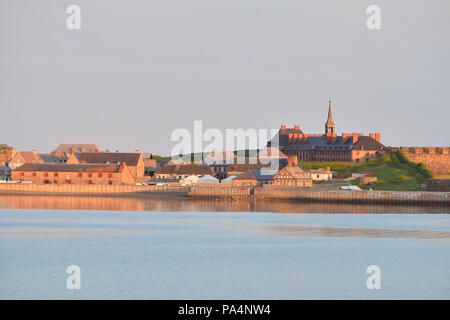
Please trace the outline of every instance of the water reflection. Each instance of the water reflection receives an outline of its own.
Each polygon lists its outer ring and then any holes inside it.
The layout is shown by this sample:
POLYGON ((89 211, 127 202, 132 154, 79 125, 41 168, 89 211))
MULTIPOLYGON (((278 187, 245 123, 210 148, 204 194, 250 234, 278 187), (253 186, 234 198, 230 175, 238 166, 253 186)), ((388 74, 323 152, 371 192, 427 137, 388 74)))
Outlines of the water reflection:
POLYGON ((364 228, 333 227, 311 226, 272 226, 264 229, 270 233, 277 236, 288 236, 311 237, 340 237, 363 238, 397 238, 420 239, 450 239, 450 231, 430 230, 406 230, 392 229, 364 228))
POLYGON ((198 211, 219 212, 267 212, 290 213, 406 213, 450 213, 450 207, 428 206, 373 205, 355 204, 313 203, 307 203, 271 201, 235 201, 188 199, 183 197, 163 196, 105 196, 68 196, 58 195, 54 196, 42 195, 0 195, 0 209, 37 209, 60 210, 98 210, 121 211, 173 211, 194 212, 198 211))

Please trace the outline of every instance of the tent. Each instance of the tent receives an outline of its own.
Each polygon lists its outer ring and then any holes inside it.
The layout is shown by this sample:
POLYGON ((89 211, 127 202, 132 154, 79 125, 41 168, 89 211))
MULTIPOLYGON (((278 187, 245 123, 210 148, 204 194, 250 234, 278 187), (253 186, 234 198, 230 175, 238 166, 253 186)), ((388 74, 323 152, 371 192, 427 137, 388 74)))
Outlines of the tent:
POLYGON ((219 183, 219 179, 216 178, 210 175, 206 175, 199 178, 198 178, 197 182, 198 184, 205 183, 219 183))

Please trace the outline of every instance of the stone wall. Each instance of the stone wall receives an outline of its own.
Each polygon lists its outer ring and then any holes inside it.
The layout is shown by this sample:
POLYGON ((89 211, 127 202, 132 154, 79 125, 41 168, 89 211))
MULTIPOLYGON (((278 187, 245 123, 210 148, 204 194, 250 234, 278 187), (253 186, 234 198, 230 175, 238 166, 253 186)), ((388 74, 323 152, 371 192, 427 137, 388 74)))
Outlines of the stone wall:
POLYGON ((194 198, 203 198, 224 199, 234 199, 236 200, 249 198, 253 193, 253 188, 249 187, 200 187, 192 187, 189 193, 189 197, 194 198))
POLYGON ((450 180, 448 179, 429 179, 423 188, 423 190, 428 191, 435 191, 446 192, 450 192, 450 180))
POLYGON ((402 147, 400 148, 411 162, 422 163, 431 171, 435 174, 443 174, 450 173, 450 153, 448 147, 439 148, 429 147, 402 147))
POLYGON ((188 192, 190 187, 166 186, 148 186, 144 185, 140 186, 134 185, 91 185, 49 184, 42 185, 34 184, 10 183, 2 183, 0 186, 0 193, 14 193, 18 194, 27 193, 40 193, 44 194, 48 193, 71 194, 117 194, 128 193, 151 192, 188 192))
POLYGON ((450 206, 450 193, 446 192, 390 191, 372 191, 334 190, 319 190, 292 188, 276 189, 272 188, 255 188, 254 192, 255 198, 266 199, 291 200, 302 201, 325 202, 344 202, 367 203, 405 204, 437 204, 446 206, 450 206))
POLYGON ((450 192, 420 192, 414 191, 410 192, 406 191, 362 191, 340 190, 316 190, 309 188, 294 188, 269 186, 271 187, 225 188, 202 188, 200 187, 192 188, 188 197, 195 198, 237 199, 235 200, 248 199, 283 200, 307 202, 327 202, 350 203, 369 203, 392 204, 417 205, 418 204, 434 204, 446 206, 450 206, 450 192))

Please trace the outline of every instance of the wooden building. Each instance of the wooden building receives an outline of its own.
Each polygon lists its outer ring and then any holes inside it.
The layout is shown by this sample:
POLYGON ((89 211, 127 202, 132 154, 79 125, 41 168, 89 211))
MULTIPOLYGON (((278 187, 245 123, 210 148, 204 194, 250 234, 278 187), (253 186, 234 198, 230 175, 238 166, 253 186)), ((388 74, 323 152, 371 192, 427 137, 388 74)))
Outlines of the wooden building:
POLYGON ((273 185, 287 187, 312 187, 312 178, 308 172, 298 167, 293 167, 287 166, 280 170, 273 178, 273 185))

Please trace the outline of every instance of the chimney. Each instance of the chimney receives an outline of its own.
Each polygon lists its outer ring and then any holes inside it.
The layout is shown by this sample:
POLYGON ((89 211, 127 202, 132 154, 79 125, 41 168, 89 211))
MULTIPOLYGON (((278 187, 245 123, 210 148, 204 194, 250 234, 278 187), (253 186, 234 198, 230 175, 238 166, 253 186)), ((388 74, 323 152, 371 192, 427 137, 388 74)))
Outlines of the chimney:
POLYGON ((81 149, 81 152, 86 152, 86 150, 83 146, 81 149))
POLYGON ((94 144, 94 142, 90 142, 90 144, 94 144))
POLYGON ((374 133, 370 133, 369 136, 373 139, 375 140, 375 134, 374 133))
POLYGON ((119 150, 115 150, 116 153, 119 153, 119 150))
POLYGON ((289 144, 292 143, 293 138, 293 134, 288 134, 288 142, 289 144))
POLYGON ((101 150, 98 148, 99 147, 95 148, 95 152, 99 152, 101 150))
POLYGON ((72 140, 71 142, 70 140, 69 144, 73 144, 72 140))
POLYGON ((104 150, 108 153, 111 151, 108 149, 104 150))
POLYGON ((297 167, 298 165, 298 159, 296 155, 289 155, 288 158, 288 167, 297 167))
POLYGON ((294 128, 294 129, 299 130, 300 129, 299 125, 295 125, 294 128))
POLYGON ((328 165, 326 168, 327 173, 328 172, 330 172, 330 167, 328 165))
POLYGON ((281 129, 286 129, 286 125, 281 125, 281 129))
POLYGON ((353 144, 355 144, 358 140, 358 133, 353 133, 352 136, 353 140, 353 144))
POLYGON ((135 153, 140 153, 140 151, 141 150, 137 149, 136 148, 135 153))
POLYGON ((380 133, 375 133, 375 140, 380 143, 380 133))

